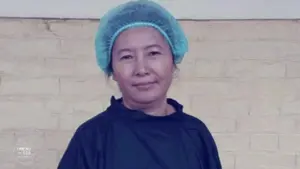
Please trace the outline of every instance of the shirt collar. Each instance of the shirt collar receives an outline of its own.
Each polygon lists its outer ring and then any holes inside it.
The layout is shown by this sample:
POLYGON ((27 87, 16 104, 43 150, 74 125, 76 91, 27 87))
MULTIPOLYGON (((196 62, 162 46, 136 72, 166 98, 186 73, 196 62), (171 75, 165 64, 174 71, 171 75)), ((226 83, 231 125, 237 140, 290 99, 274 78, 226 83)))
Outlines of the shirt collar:
POLYGON ((122 117, 126 117, 138 120, 152 119, 156 120, 155 119, 159 120, 162 119, 177 119, 181 120, 182 119, 183 111, 183 105, 182 105, 177 101, 176 100, 171 98, 167 98, 167 103, 174 107, 175 111, 175 112, 169 115, 163 116, 152 116, 145 113, 141 111, 137 110, 133 110, 126 107, 122 104, 122 97, 117 99, 113 96, 112 96, 110 100, 110 105, 108 109, 114 116, 122 117))

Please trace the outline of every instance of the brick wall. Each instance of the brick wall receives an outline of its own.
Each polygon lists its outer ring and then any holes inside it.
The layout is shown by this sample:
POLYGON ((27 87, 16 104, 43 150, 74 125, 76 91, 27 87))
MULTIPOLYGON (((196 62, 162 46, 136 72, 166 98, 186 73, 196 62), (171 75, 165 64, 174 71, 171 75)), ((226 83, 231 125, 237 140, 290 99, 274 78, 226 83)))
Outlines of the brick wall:
MULTIPOLYGON (((198 117, 206 123, 214 135, 220 151, 220 155, 225 169, 300 169, 300 22, 294 21, 240 21, 204 22, 186 21, 182 23, 190 40, 190 51, 180 68, 179 76, 175 80, 170 95, 175 97, 185 105, 186 112, 198 117)), ((97 26, 97 22, 89 21, 55 21, 33 20, 18 20, 0 19, 0 26, 0 169, 54 169, 58 162, 69 140, 77 126, 104 109, 108 104, 109 98, 112 93, 117 93, 117 89, 112 81, 107 83, 96 65, 93 47, 93 39, 97 26)))

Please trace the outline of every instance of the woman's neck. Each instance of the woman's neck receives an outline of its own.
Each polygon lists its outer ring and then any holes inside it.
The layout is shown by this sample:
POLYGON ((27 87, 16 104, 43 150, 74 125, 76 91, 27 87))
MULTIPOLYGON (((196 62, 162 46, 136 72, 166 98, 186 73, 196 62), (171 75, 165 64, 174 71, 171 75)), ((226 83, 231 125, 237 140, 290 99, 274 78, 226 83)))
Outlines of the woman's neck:
POLYGON ((134 110, 138 110, 142 111, 147 114, 153 116, 164 116, 168 115, 174 111, 171 106, 167 103, 167 98, 165 97, 161 99, 158 99, 155 101, 148 103, 139 103, 129 99, 123 98, 123 102, 124 106, 130 109, 134 110))

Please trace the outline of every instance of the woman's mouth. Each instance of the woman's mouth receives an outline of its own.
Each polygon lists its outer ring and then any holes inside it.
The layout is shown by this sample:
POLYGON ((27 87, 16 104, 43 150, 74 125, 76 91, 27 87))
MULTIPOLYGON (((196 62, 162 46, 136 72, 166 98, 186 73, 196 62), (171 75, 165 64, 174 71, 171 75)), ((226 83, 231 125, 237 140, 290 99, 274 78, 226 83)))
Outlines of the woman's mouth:
POLYGON ((140 83, 135 83, 133 86, 137 88, 139 90, 148 90, 152 88, 156 83, 157 82, 142 82, 140 83))

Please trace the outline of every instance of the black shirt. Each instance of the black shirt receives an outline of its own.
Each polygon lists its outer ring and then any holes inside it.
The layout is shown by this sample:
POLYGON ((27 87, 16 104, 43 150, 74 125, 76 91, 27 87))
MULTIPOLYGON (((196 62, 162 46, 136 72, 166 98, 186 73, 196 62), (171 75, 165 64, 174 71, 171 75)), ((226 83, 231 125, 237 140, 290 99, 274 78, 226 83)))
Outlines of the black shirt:
POLYGON ((123 106, 121 99, 116 99, 112 97, 110 106, 103 112, 85 122, 77 129, 66 150, 58 166, 58 169, 222 169, 216 144, 211 134, 208 129, 202 121, 194 117, 183 112, 183 106, 175 100, 169 98, 167 103, 174 107, 176 112, 166 116, 151 116, 139 111, 131 110, 123 106))

